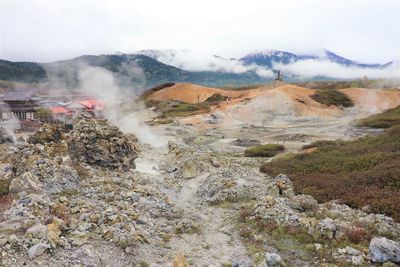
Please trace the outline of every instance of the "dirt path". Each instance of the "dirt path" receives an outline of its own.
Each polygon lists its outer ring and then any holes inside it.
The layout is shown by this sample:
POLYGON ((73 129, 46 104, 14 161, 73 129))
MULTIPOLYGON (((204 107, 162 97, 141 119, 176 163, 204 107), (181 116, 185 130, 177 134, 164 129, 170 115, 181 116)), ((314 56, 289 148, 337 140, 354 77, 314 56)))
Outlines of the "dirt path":
MULTIPOLYGON (((160 191, 166 193, 173 204, 191 218, 194 218, 194 222, 199 225, 198 231, 191 233, 185 233, 173 236, 169 242, 172 255, 183 254, 191 266, 220 266, 224 263, 236 263, 249 261, 245 248, 241 242, 238 233, 234 231, 235 217, 235 210, 223 208, 217 205, 213 206, 200 203, 200 199, 196 196, 196 192, 204 180, 209 176, 210 172, 205 172, 198 176, 190 179, 179 180, 177 186, 172 187, 166 182, 167 178, 166 175, 154 170, 158 169, 157 162, 161 162, 165 154, 152 152, 151 154, 142 153, 140 158, 136 160, 137 170, 151 174, 154 179, 158 181, 160 191)), ((171 254, 161 258, 162 266, 166 266, 170 263, 171 254)))

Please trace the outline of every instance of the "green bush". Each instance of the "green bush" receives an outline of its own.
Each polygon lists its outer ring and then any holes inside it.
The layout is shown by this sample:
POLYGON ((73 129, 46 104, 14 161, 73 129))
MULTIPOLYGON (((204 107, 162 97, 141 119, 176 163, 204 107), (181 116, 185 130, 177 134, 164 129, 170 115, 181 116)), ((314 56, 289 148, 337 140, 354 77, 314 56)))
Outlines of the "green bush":
POLYGON ((344 142, 339 140, 334 141, 330 140, 319 140, 314 142, 313 142, 309 144, 305 145, 302 147, 303 149, 314 148, 323 147, 332 146, 336 146, 344 142))
POLYGON ((330 106, 346 107, 350 107, 354 106, 354 102, 345 94, 339 91, 335 90, 318 90, 310 97, 314 100, 322 104, 324 104, 330 106))
POLYGON ((362 119, 357 122, 357 126, 361 127, 382 128, 388 128, 400 124, 400 105, 399 107, 393 108, 386 111, 382 113, 373 115, 368 117, 364 119, 362 119))
POLYGON ((225 101, 229 99, 229 97, 223 96, 217 93, 214 94, 210 97, 205 100, 204 104, 209 106, 212 105, 219 104, 221 102, 225 101))
POLYGON ((244 155, 247 157, 272 157, 274 156, 285 149, 283 145, 275 144, 264 144, 266 145, 262 145, 250 148, 245 150, 244 155))

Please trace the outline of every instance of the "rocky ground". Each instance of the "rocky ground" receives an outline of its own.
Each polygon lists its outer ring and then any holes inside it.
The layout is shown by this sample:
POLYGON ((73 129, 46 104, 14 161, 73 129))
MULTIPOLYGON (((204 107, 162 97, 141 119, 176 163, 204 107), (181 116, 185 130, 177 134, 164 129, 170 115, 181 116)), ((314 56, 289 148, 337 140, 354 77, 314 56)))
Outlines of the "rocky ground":
POLYGON ((1 144, 1 165, 2 207, 0 211, 0 266, 232 266, 382 266, 393 266, 400 261, 400 225, 387 216, 368 213, 367 206, 364 211, 352 209, 335 201, 318 204, 310 195, 294 195, 290 179, 284 175, 270 177, 260 173, 257 168, 264 159, 246 158, 240 153, 252 140, 238 140, 225 138, 228 134, 213 130, 199 135, 188 126, 174 125, 164 128, 171 138, 167 148, 154 148, 139 142, 134 136, 126 135, 107 123, 83 115, 76 119, 73 132, 65 134, 54 127, 45 126, 25 142, 1 144))

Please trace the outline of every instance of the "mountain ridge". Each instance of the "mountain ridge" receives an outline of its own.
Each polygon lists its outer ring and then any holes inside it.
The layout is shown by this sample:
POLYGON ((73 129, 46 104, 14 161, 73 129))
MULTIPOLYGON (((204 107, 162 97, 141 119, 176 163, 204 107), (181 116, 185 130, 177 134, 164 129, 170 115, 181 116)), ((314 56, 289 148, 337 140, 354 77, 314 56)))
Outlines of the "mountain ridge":
MULTIPOLYGON (((119 86, 142 88, 149 88, 167 82, 189 82, 207 86, 235 86, 259 84, 272 81, 277 70, 276 64, 287 66, 294 63, 312 60, 319 62, 327 61, 346 67, 354 67, 369 70, 380 70, 385 69, 396 63, 392 61, 384 64, 370 63, 362 63, 342 57, 326 49, 322 56, 297 54, 285 51, 271 50, 252 52, 240 58, 225 58, 218 55, 211 55, 203 58, 203 54, 194 54, 189 50, 176 50, 172 49, 164 50, 150 49, 152 50, 142 50, 129 54, 122 53, 95 55, 84 55, 70 59, 47 63, 27 62, 14 62, 0 59, 0 80, 34 83, 60 81, 68 88, 75 88, 79 83, 79 71, 83 66, 101 67, 115 74, 120 82, 119 86), (141 71, 131 73, 136 66, 141 71)), ((292 81, 301 80, 301 76, 289 72, 285 74, 285 79, 292 81)), ((311 80, 320 80, 336 78, 333 76, 315 75, 306 79, 311 80)))

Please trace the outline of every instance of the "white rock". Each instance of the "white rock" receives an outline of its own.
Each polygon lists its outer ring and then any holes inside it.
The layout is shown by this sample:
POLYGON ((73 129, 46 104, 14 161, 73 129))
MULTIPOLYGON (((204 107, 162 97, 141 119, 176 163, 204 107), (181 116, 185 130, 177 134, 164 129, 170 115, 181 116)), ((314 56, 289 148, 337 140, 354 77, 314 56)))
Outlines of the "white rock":
POLYGON ((268 253, 268 251, 265 255, 266 261, 267 266, 271 267, 278 266, 283 266, 285 265, 282 259, 279 254, 273 253, 268 253))
POLYGON ((31 247, 28 251, 28 256, 30 260, 31 260, 43 254, 46 250, 50 248, 50 245, 46 243, 39 243, 31 247))
POLYGON ((316 243, 314 244, 316 251, 319 251, 322 247, 322 245, 318 243, 316 243))
POLYGON ((373 238, 370 243, 369 248, 369 252, 371 256, 371 260, 374 262, 385 262, 389 261, 397 263, 400 263, 400 243, 392 240, 390 240, 384 237, 381 237, 377 238, 373 238))
POLYGON ((31 236, 35 238, 44 239, 46 238, 48 233, 48 227, 42 224, 38 224, 31 227, 27 230, 26 235, 31 236))

